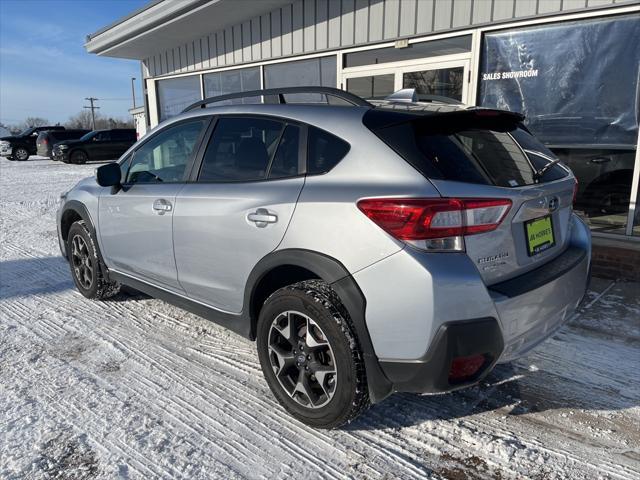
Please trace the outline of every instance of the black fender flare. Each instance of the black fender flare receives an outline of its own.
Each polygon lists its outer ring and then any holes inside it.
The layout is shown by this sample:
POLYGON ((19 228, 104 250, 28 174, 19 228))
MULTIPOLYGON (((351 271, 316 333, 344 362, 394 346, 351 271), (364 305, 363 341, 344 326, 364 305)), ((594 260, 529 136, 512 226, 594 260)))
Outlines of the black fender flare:
POLYGON ((262 258, 255 266, 249 276, 246 284, 244 298, 245 311, 251 322, 251 338, 255 338, 255 331, 257 320, 257 312, 252 311, 252 298, 260 281, 268 272, 280 266, 289 265, 300 267, 310 271, 332 286, 340 298, 351 318, 362 350, 365 366, 371 402, 376 403, 382 400, 392 392, 392 386, 382 370, 374 350, 366 324, 366 299, 352 275, 337 259, 315 251, 300 249, 283 249, 271 253, 262 258))
MULTIPOLYGON (((85 205, 76 200, 70 200, 65 203, 60 216, 60 223, 59 228, 64 241, 67 241, 63 234, 63 220, 66 213, 72 211, 78 215, 86 224, 97 248, 98 259, 101 272, 104 278, 109 282, 109 272, 104 261, 97 238, 95 226, 93 221, 85 205)), ((68 253, 65 248, 65 258, 68 258, 68 253)))

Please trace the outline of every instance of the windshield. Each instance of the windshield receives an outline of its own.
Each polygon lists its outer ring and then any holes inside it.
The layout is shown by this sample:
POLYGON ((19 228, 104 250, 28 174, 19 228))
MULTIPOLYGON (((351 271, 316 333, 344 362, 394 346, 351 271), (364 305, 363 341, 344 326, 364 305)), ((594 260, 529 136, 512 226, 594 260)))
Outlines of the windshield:
POLYGON ((84 135, 79 139, 83 141, 89 140, 95 136, 98 132, 94 131, 92 131, 84 135))
POLYGON ((26 129, 19 134, 19 136, 28 136, 36 129, 33 127, 26 129))

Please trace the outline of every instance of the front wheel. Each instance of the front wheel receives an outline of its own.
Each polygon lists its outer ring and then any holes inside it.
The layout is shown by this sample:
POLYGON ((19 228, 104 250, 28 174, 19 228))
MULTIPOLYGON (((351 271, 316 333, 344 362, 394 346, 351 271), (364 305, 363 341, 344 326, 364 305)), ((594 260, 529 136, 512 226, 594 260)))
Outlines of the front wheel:
POLYGON ((86 153, 84 151, 78 150, 79 151, 74 151, 70 156, 70 162, 74 164, 84 164, 88 161, 88 157, 86 153))
POLYGON ((309 280, 285 287, 277 291, 267 299, 260 313, 257 335, 257 345, 261 366, 270 389, 285 409, 294 417, 312 427, 332 429, 351 421, 369 406, 368 391, 363 357, 348 314, 334 290, 327 284, 318 280, 309 280))
POLYGON ((118 292, 120 287, 118 283, 113 282, 109 282, 103 277, 99 262, 97 247, 89 230, 85 222, 81 220, 72 224, 69 231, 67 241, 67 254, 70 265, 72 277, 77 288, 83 296, 92 299, 102 299, 110 297, 114 295, 118 292))
POLYGON ((29 153, 27 149, 22 147, 19 147, 14 150, 13 155, 16 160, 20 161, 24 161, 28 160, 29 156, 29 153))

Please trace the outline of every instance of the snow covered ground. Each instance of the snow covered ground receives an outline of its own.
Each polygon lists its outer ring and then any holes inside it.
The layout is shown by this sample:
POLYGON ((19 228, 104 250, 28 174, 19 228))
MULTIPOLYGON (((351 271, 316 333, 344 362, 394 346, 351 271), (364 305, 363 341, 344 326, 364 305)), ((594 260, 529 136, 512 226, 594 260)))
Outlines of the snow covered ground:
POLYGON ((59 194, 93 171, 96 165, 73 166, 33 157, 29 162, 10 162, 0 157, 0 478, 292 478, 533 478, 537 479, 640 478, 640 285, 595 279, 582 313, 559 333, 516 364, 499 367, 483 385, 457 393, 435 396, 396 394, 338 432, 315 431, 291 419, 274 400, 262 376, 253 344, 199 318, 154 299, 123 294, 107 302, 86 301, 73 287, 68 267, 59 254, 56 238, 55 215, 59 194))

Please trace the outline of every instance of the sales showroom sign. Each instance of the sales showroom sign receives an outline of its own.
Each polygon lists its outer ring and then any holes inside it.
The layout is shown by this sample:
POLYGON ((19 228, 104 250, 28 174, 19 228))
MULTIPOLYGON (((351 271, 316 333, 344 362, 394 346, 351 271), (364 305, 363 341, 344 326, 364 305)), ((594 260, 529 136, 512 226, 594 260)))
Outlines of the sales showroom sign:
POLYGON ((639 114, 640 14, 612 18, 552 24, 484 34, 478 103, 483 106, 520 112, 525 115, 528 127, 545 143, 551 145, 636 145, 639 114))

